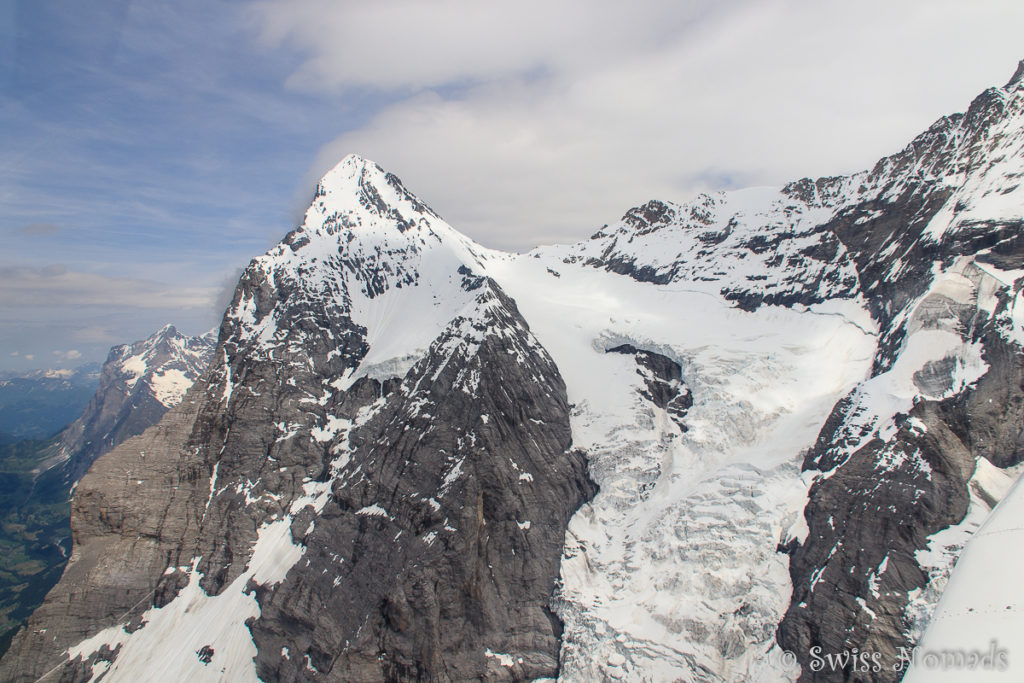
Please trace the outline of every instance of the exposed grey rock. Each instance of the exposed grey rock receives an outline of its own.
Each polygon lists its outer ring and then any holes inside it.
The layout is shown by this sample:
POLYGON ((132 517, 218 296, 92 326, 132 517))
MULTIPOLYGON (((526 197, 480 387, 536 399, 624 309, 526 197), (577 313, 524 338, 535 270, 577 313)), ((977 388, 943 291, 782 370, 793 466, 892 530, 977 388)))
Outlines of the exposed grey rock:
MULTIPOLYGON (((181 394, 204 370, 212 352, 214 340, 211 335, 190 338, 169 325, 144 340, 112 348, 99 376, 99 386, 81 416, 61 433, 53 454, 40 469, 24 503, 24 507, 61 505, 68 506, 72 489, 98 457, 130 437, 157 423, 169 408, 181 400, 181 394)), ((19 593, 20 609, 31 611, 41 602, 43 593, 52 587, 63 569, 71 548, 70 508, 65 506, 63 515, 54 524, 61 552, 48 554, 46 568, 39 573, 40 583, 19 593)), ((5 524, 4 537, 23 547, 32 548, 40 531, 32 525, 34 513, 26 514, 28 524, 5 524)))
POLYGON ((957 359, 953 357, 947 357, 937 361, 928 361, 922 369, 914 373, 913 378, 914 384, 923 394, 942 395, 952 388, 957 359))
POLYGON ((822 681, 854 680, 851 666, 844 671, 813 671, 809 665, 811 648, 820 647, 823 653, 839 653, 857 650, 880 653, 885 671, 872 673, 870 680, 898 680, 900 675, 891 668, 899 661, 899 647, 911 647, 906 637, 903 613, 909 591, 923 587, 928 577, 918 566, 913 552, 925 548, 927 536, 961 520, 968 506, 967 482, 974 470, 974 457, 937 415, 937 405, 922 401, 912 411, 928 428, 922 435, 905 422, 898 435, 886 442, 876 438, 857 451, 830 477, 814 485, 804 514, 811 531, 806 541, 792 554, 790 570, 794 581, 793 603, 779 629, 779 644, 800 656, 805 667, 801 680, 822 681), (878 574, 879 566, 886 567, 873 594, 870 578, 878 574))
MULTIPOLYGON (((276 587, 248 580, 262 616, 248 624, 258 649, 257 672, 287 680, 460 680, 483 677, 506 680, 557 675, 560 623, 549 611, 567 520, 593 491, 581 454, 571 450, 565 387, 550 357, 534 339, 513 302, 493 283, 464 264, 450 274, 468 303, 404 378, 348 377, 368 353, 367 332, 350 314, 354 296, 371 299, 403 287, 426 286, 415 266, 420 251, 443 239, 429 227, 433 213, 405 191, 397 179, 366 163, 355 173, 358 210, 328 214, 316 236, 298 229, 268 256, 254 261, 240 279, 210 370, 163 422, 101 457, 79 485, 74 504, 75 551, 68 570, 0 670, 14 680, 31 680, 48 671, 65 680, 84 680, 123 655, 122 646, 101 646, 69 662, 66 649, 108 626, 122 626, 121 634, 147 628, 146 610, 172 604, 195 574, 205 595, 220 596, 245 572, 261 528, 273 519, 290 518, 292 541, 303 546, 305 557, 276 587), (383 219, 391 242, 382 246, 363 224, 383 219), (328 489, 325 503, 302 505, 308 486, 328 489), (326 235, 336 241, 334 254, 320 252, 326 235)), ((211 641, 182 654, 213 672, 223 665, 223 648, 211 641)))
POLYGON ((159 424, 100 457, 79 483, 72 501, 71 515, 74 550, 60 581, 15 639, 0 665, 0 681, 79 680, 88 679, 86 667, 66 668, 64 650, 105 627, 123 622, 151 605, 167 566, 191 559, 196 528, 202 518, 203 486, 208 486, 209 472, 195 453, 181 448, 191 432, 207 383, 199 379, 180 404, 169 412, 159 424))
POLYGON ((640 394, 659 407, 666 410, 671 418, 684 433, 688 430, 684 421, 686 413, 693 404, 692 394, 682 381, 682 369, 680 365, 663 354, 647 350, 641 350, 629 344, 623 344, 606 350, 610 352, 633 355, 637 363, 637 372, 644 379, 645 387, 640 394))
POLYGON ((876 438, 845 459, 842 441, 836 438, 844 421, 844 405, 837 407, 804 465, 806 469, 836 470, 833 475, 813 485, 805 515, 810 530, 806 543, 791 549, 791 573, 794 584, 792 604, 778 631, 780 645, 804 657, 804 681, 898 681, 903 674, 893 670, 901 647, 911 648, 904 612, 910 592, 924 587, 928 579, 917 563, 915 552, 926 548, 928 536, 962 520, 968 508, 968 482, 980 456, 1003 468, 1024 461, 1021 425, 1024 418, 1024 362, 1020 351, 990 330, 985 338, 988 373, 970 390, 944 401, 920 401, 906 418, 917 418, 926 428, 923 432, 906 419, 896 435, 884 442, 876 438), (831 654, 857 649, 880 654, 887 667, 854 679, 852 670, 811 672, 807 666, 809 649, 816 646, 831 654), (885 572, 877 571, 887 557, 885 572), (878 582, 873 590, 870 584, 872 576, 878 582))
MULTIPOLYGON (((344 163, 346 202, 339 203, 324 177, 304 224, 244 272, 225 320, 212 366, 185 401, 159 424, 103 457, 82 480, 74 505, 75 553, 64 578, 0 667, 13 680, 32 680, 44 673, 79 681, 121 663, 132 653, 129 632, 153 633, 149 608, 182 604, 182 596, 245 596, 259 607, 245 625, 256 649, 255 672, 268 681, 518 680, 558 675, 560 625, 549 609, 569 516, 594 493, 581 454, 572 449, 566 389, 557 369, 509 297, 484 273, 487 254, 448 229, 394 177, 367 161, 344 163), (391 336, 430 330, 428 340, 367 359, 390 340, 373 326, 390 315, 397 291, 424 293, 415 312, 444 310, 416 328, 384 328, 391 336), (250 566, 267 527, 288 530, 278 547, 281 574, 261 581, 250 566), (67 648, 109 625, 118 636, 67 662, 67 648)), ((762 214, 735 208, 724 195, 701 197, 687 205, 651 201, 583 243, 558 252, 562 262, 606 270, 655 287, 680 286, 694 279, 717 283, 702 290, 748 311, 771 305, 798 307, 863 296, 880 331, 871 376, 892 370, 909 336, 925 329, 951 333, 981 352, 988 371, 972 384, 957 383, 959 357, 937 358, 909 373, 919 395, 889 433, 864 420, 869 409, 856 390, 836 405, 804 462, 804 471, 817 473, 804 514, 809 533, 779 549, 791 555, 792 601, 775 637, 804 664, 803 680, 895 680, 896 672, 816 671, 807 666, 811 650, 877 652, 889 661, 910 641, 905 612, 910 594, 929 580, 915 557, 930 535, 962 520, 970 499, 968 484, 981 456, 1002 467, 1024 459, 1024 360, 1007 321, 1007 294, 992 308, 977 295, 987 275, 969 261, 1019 269, 1024 260, 1020 221, 974 219, 932 230, 937 217, 972 215, 957 179, 987 165, 1001 120, 1024 99, 993 89, 977 99, 966 114, 944 118, 902 151, 861 175, 791 182, 762 214), (972 294, 962 298, 930 291, 937 273, 955 267, 972 294)), ((678 363, 659 353, 624 344, 609 350, 634 357, 643 399, 667 411, 683 429, 692 400, 678 363)), ((666 619, 665 628, 711 644, 728 661, 751 651, 748 632, 735 625, 750 613, 758 615, 755 638, 770 638, 778 613, 743 601, 718 633, 698 622, 666 619)), ((228 665, 229 649, 212 638, 179 651, 203 676, 228 665)), ((672 657, 709 681, 720 675, 682 650, 672 657)), ((642 477, 635 499, 648 501, 661 464, 642 477)), ((626 654, 615 652, 602 671, 625 672, 626 654)), ((733 480, 737 508, 756 511, 733 480)), ((699 550, 714 552, 718 538, 699 550)))
MULTIPOLYGON (((490 281, 477 298, 475 318, 457 318, 390 396, 383 410, 347 436, 353 456, 335 476, 331 500, 301 541, 310 551, 275 590, 261 596, 262 615, 250 626, 259 649, 258 670, 263 680, 400 681, 526 680, 557 675, 560 625, 548 608, 568 519, 593 492, 581 454, 571 451, 566 391, 554 364, 530 334, 515 305, 490 281)), ((292 531, 307 524, 300 517, 292 531)))
POLYGON ((828 178, 813 182, 807 179, 792 184, 783 191, 785 204, 770 215, 734 215, 730 219, 721 196, 701 195, 685 206, 655 200, 627 212, 618 224, 603 227, 588 240, 571 248, 565 262, 577 262, 630 277, 635 280, 660 285, 698 280, 722 281, 720 294, 744 310, 754 310, 763 305, 809 305, 829 299, 855 297, 859 286, 852 263, 833 231, 805 218, 823 207, 833 206, 841 196, 838 188, 849 182, 847 178, 828 178), (741 284, 729 281, 728 270, 735 266, 754 273, 741 284), (722 270, 705 267, 709 263, 723 264, 722 270), (745 230, 737 230, 742 221, 745 230), (714 228, 726 221, 724 228, 714 228))

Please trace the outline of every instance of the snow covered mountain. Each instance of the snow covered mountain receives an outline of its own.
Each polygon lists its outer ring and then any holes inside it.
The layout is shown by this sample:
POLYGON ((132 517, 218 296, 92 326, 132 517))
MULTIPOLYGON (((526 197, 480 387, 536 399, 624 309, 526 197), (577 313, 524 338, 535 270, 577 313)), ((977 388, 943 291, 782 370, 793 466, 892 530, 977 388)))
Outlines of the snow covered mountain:
MULTIPOLYGON (((388 172, 353 155, 323 177, 302 225, 244 271, 224 319, 211 366, 160 424, 101 457, 81 480, 73 502, 76 548, 64 576, 0 664, 4 680, 157 680, 167 676, 205 680, 507 680, 896 681, 902 654, 916 643, 948 643, 946 612, 1007 603, 1001 620, 976 633, 1013 646, 1020 627, 1018 591, 975 592, 982 563, 1013 559, 978 528, 1003 530, 1022 494, 1012 487, 1024 458, 1024 293, 1024 62, 1008 85, 983 92, 964 114, 943 118, 903 150, 859 174, 699 197, 687 204, 650 201, 579 244, 510 255, 481 247, 450 227, 388 172)), ((912 675, 930 681, 926 659, 912 675)), ((956 646, 986 650, 988 641, 956 646)))
POLYGON ((71 461, 71 477, 75 482, 84 474, 95 459, 115 445, 157 423, 166 411, 179 403, 189 387, 208 365, 216 341, 213 331, 201 336, 184 336, 172 325, 168 325, 144 340, 112 347, 102 369, 99 386, 82 415, 62 433, 60 456, 71 461))

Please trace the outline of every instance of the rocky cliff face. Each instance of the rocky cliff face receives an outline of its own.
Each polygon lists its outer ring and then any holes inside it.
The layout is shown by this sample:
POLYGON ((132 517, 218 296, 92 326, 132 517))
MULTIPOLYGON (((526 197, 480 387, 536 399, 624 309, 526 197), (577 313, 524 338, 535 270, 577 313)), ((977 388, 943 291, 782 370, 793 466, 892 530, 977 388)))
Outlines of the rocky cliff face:
POLYGON ((113 348, 99 375, 99 386, 82 415, 40 451, 34 469, 15 472, 12 463, 5 463, 11 486, 10 505, 0 506, 3 528, 0 538, 7 560, 0 569, 5 596, 0 608, 11 621, 3 623, 13 632, 42 601, 44 595, 58 580, 72 549, 69 500, 74 486, 96 458, 131 436, 158 422, 167 410, 179 402, 184 391, 203 370, 213 348, 210 337, 186 337, 169 325, 145 340, 113 348))
MULTIPOLYGON (((163 575, 169 558, 175 558, 194 544, 194 531, 205 501, 190 484, 204 474, 199 464, 176 451, 166 452, 168 442, 182 440, 190 433, 197 407, 195 400, 187 397, 155 427, 125 442, 132 446, 116 448, 105 456, 81 479, 72 501, 71 515, 74 550, 60 581, 15 639, 0 668, 3 680, 59 680, 63 677, 87 676, 83 668, 52 668, 62 659, 54 657, 55 651, 63 651, 95 633, 97 624, 131 619, 140 603, 153 604, 155 582, 163 575)), ((194 392, 202 396, 202 380, 194 392)))
POLYGON ((223 322, 210 369, 162 422, 99 459, 78 486, 73 508, 75 550, 66 573, 0 666, 7 679, 142 680, 166 674, 204 680, 676 680, 897 680, 894 657, 920 637, 963 544, 1016 476, 1022 450, 1024 313, 1020 232, 1024 219, 1024 67, 1007 86, 983 93, 965 114, 944 118, 902 151, 851 177, 801 180, 780 188, 703 195, 687 205, 652 200, 580 244, 511 255, 485 250, 451 228, 389 173, 358 157, 349 157, 322 179, 302 225, 245 270, 223 322), (876 652, 885 666, 868 671, 841 654, 876 652), (813 653, 840 656, 823 669, 813 653))
POLYGON ((387 394, 375 379, 346 399, 342 419, 355 420, 345 434, 331 440, 333 450, 348 448, 352 455, 330 464, 330 497, 316 517, 311 508, 300 512, 293 525, 308 553, 261 604, 261 615, 250 627, 258 649, 257 672, 262 680, 522 680, 557 676, 561 624, 548 607, 569 518, 593 493, 582 454, 572 451, 565 388, 553 363, 530 333, 514 304, 492 281, 485 282, 471 305, 435 341, 426 356, 387 394))
MULTIPOLYGON (((811 488, 804 516, 810 529, 804 542, 795 546, 790 567, 794 587, 792 603, 779 630, 779 643, 796 653, 860 651, 879 652, 885 664, 870 680, 900 680, 899 648, 911 649, 920 633, 920 595, 940 592, 950 567, 923 565, 920 555, 942 543, 928 537, 963 521, 973 496, 989 507, 997 501, 972 480, 982 459, 1002 469, 1018 464, 1023 456, 1021 359, 1015 301, 1019 289, 1014 271, 1024 264, 1019 161, 1024 153, 1024 87, 1019 72, 1005 88, 989 90, 974 101, 966 114, 942 119, 899 154, 881 161, 863 180, 869 196, 841 209, 827 227, 843 241, 857 264, 861 285, 881 332, 871 378, 838 403, 804 462, 805 471, 823 472, 811 488), (883 412, 879 404, 901 398, 883 412)), ((849 662, 803 673, 806 680, 849 680, 858 673, 849 662)))

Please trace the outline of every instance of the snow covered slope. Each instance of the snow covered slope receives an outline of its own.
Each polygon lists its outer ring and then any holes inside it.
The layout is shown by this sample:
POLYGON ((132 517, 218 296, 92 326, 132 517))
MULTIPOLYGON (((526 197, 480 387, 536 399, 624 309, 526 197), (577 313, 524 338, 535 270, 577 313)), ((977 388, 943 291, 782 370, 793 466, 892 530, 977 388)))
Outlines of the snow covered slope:
MULTIPOLYGON (((226 315, 211 369, 164 422, 163 432, 149 432, 103 459, 83 479, 76 495, 80 548, 68 571, 87 578, 88 590, 109 617, 97 633, 84 610, 62 615, 57 644, 71 654, 70 675, 88 677, 103 670, 107 681, 157 677, 171 661, 190 677, 241 680, 326 676, 341 680, 368 680, 440 666, 471 679, 490 674, 542 677, 557 673, 559 644, 548 610, 568 518, 591 492, 582 454, 571 451, 567 400, 557 369, 499 285, 480 273, 491 254, 457 233, 374 163, 352 156, 324 176, 303 225, 245 270, 226 315), (109 570, 104 557, 125 557, 124 566, 109 570), (189 639, 167 638, 184 627, 189 639), (136 493, 114 484, 127 479, 136 493)), ((55 591, 80 589, 70 579, 55 591)))
POLYGON ((1024 541, 1024 485, 1018 481, 967 543, 932 616, 925 636, 908 655, 909 672, 904 679, 908 683, 955 681, 994 681, 1019 680, 1024 674, 1024 664, 1019 655, 1024 649, 1024 620, 1020 617, 1024 604, 1024 594, 1019 581, 1020 552, 1024 541))
POLYGON ((114 348, 108 360, 116 363, 124 377, 124 383, 130 391, 141 385, 147 385, 154 398, 169 409, 179 403, 187 389, 198 375, 204 370, 209 359, 209 352, 215 341, 212 333, 198 337, 189 337, 181 334, 171 325, 167 325, 146 340, 114 348))
POLYGON ((817 303, 834 298, 856 298, 858 291, 857 272, 840 241, 824 226, 834 214, 838 203, 848 199, 857 185, 857 177, 802 181, 782 189, 760 188, 702 195, 684 205, 654 200, 629 211, 618 224, 604 227, 587 240, 569 248, 566 263, 581 263, 628 276, 639 281, 665 285, 674 283, 718 294, 750 311, 763 303, 786 306, 817 303))
POLYGON ((837 656, 853 650, 876 653, 884 664, 873 680, 899 680, 899 655, 918 639, 971 525, 964 516, 977 507, 976 471, 1014 466, 1022 460, 1021 349, 1012 331, 1018 327, 1015 302, 1024 250, 1018 207, 1024 202, 1020 180, 1024 175, 1021 147, 1024 130, 1024 71, 1022 67, 1005 87, 990 89, 974 100, 965 114, 942 118, 904 150, 877 163, 827 226, 842 240, 857 267, 860 285, 881 334, 870 378, 838 402, 803 464, 806 472, 815 474, 803 516, 808 532, 789 548, 794 597, 777 635, 781 645, 801 656, 805 680, 839 680, 854 673, 849 663, 809 672, 811 647, 837 656), (968 211, 968 206, 986 206, 985 217, 968 211), (968 196, 964 187, 986 188, 968 196), (943 533, 954 525, 960 533, 943 533))
POLYGON ((302 225, 287 236, 282 243, 251 263, 226 318, 234 341, 245 344, 246 353, 269 357, 298 331, 321 315, 349 322, 362 342, 352 352, 361 365, 335 387, 342 390, 359 376, 376 372, 387 376, 403 374, 473 296, 471 270, 479 271, 492 253, 454 230, 417 198, 410 194, 396 177, 371 162, 352 154, 322 177, 302 225), (299 310, 306 323, 288 317, 299 310))

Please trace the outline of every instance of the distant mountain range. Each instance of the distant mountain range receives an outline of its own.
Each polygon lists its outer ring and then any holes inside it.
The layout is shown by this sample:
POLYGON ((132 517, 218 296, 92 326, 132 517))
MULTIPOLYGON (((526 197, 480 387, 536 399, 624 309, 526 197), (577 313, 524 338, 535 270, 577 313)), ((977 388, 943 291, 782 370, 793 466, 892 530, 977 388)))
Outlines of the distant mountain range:
POLYGON ((6 372, 0 373, 0 444, 6 444, 25 439, 45 439, 52 436, 78 417, 96 390, 100 377, 100 365, 92 363, 71 369, 36 370, 22 373, 6 372))

